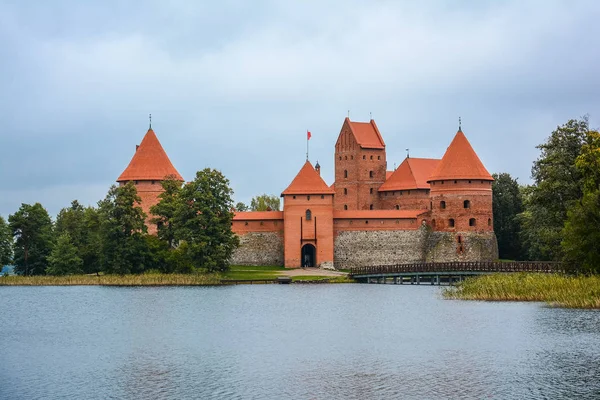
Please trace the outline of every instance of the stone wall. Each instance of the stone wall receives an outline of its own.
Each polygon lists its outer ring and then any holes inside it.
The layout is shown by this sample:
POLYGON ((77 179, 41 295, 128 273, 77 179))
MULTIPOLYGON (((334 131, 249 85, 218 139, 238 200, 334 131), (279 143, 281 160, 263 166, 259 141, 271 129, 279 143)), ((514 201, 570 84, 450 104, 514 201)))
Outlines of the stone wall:
POLYGON ((424 260, 428 233, 428 229, 425 226, 417 230, 345 231, 340 231, 335 239, 334 248, 334 264, 337 269, 374 265, 419 262, 424 260))
POLYGON ((284 252, 283 239, 282 235, 276 232, 251 232, 239 236, 240 240, 240 246, 235 250, 231 260, 231 265, 253 265, 262 266, 273 265, 280 266, 284 264, 284 252))
POLYGON ((426 262, 472 261, 493 261, 498 259, 498 251, 497 240, 494 232, 430 232, 427 238, 426 249, 426 262))

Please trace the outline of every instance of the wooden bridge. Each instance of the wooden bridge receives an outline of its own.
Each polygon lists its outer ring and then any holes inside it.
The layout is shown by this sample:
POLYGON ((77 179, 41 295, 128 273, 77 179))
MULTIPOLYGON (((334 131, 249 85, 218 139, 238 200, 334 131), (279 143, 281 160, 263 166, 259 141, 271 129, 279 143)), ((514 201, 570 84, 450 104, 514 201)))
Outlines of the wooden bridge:
POLYGON ((565 273, 564 264, 557 262, 454 262, 432 263, 414 263, 358 267, 350 269, 349 276, 359 282, 365 283, 422 284, 427 283, 432 285, 451 284, 461 281, 467 277, 496 273, 530 272, 541 273, 565 273))

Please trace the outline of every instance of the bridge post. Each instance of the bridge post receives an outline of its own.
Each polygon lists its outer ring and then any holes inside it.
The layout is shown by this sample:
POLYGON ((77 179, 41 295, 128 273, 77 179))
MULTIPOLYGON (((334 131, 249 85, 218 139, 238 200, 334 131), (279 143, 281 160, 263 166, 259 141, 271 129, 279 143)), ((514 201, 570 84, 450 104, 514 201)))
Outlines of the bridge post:
POLYGON ((416 277, 416 282, 419 286, 420 282, 420 275, 417 274, 416 277))

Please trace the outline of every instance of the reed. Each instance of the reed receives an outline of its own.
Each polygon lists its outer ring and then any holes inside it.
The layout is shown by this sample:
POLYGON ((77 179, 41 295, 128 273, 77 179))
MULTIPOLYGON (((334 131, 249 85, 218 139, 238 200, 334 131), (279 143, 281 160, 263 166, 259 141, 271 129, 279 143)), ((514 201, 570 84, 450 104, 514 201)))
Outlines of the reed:
POLYGON ((139 275, 82 275, 60 276, 16 276, 0 277, 0 286, 60 286, 83 285, 118 286, 199 286, 220 285, 220 276, 216 274, 141 274, 139 275))
POLYGON ((453 299, 491 301, 528 301, 545 302, 551 306, 569 308, 577 308, 600 309, 600 276, 570 276, 555 274, 518 273, 512 274, 499 274, 487 275, 468 279, 456 286, 444 289, 443 294, 444 298, 453 299))

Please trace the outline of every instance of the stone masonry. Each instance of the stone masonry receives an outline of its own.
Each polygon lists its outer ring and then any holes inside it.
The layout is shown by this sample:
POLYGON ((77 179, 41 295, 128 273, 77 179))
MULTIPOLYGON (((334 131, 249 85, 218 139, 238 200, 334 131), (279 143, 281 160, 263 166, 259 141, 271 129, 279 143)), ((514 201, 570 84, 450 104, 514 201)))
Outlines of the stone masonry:
POLYGON ((231 265, 260 265, 258 266, 274 265, 279 266, 284 264, 284 256, 283 237, 279 234, 275 232, 251 232, 240 236, 240 245, 235 251, 231 260, 231 265))

